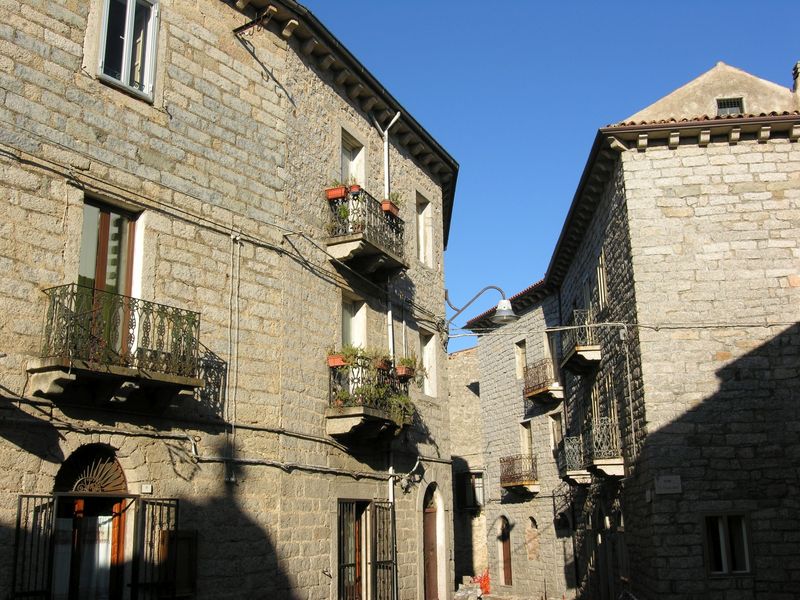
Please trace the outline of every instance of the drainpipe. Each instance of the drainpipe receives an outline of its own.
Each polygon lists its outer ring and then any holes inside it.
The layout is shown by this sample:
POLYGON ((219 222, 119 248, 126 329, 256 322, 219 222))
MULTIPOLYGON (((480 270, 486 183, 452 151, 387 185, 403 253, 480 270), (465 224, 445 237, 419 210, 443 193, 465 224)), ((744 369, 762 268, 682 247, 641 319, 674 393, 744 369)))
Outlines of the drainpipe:
MULTIPOLYGON (((383 138, 384 156, 384 199, 388 199, 390 194, 389 161, 389 132, 402 114, 398 111, 394 117, 387 126, 385 130, 381 128, 373 114, 373 122, 383 138)), ((391 296, 390 281, 387 281, 387 323, 389 350, 389 355, 393 362, 395 355, 394 348, 393 315, 391 296)))

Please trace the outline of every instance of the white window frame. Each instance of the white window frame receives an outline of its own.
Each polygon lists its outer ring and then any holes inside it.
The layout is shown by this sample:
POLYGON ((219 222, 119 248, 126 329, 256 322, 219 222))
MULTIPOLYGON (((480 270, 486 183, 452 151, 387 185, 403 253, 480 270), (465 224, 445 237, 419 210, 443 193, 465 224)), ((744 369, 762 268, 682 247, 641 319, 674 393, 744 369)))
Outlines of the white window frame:
POLYGON ((104 72, 106 48, 111 0, 103 0, 103 13, 99 48, 98 69, 98 77, 103 81, 120 88, 136 96, 152 102, 155 76, 155 63, 157 51, 156 47, 159 18, 159 7, 158 0, 126 0, 125 38, 123 44, 121 78, 118 79, 104 72), (147 34, 144 85, 144 91, 129 85, 131 64, 131 51, 133 20, 134 11, 137 4, 149 5, 151 9, 151 15, 147 34))
POLYGON ((746 575, 752 573, 752 561, 751 557, 749 520, 746 514, 736 513, 725 513, 721 514, 709 514, 703 515, 704 542, 707 571, 711 577, 746 575), (733 570, 731 565, 732 559, 730 552, 731 532, 729 528, 729 517, 738 517, 741 521, 745 569, 733 570), (712 565, 710 541, 711 536, 715 537, 719 544, 721 552, 722 570, 713 570, 712 565), (709 526, 709 520, 714 520, 716 527, 712 530, 709 526))

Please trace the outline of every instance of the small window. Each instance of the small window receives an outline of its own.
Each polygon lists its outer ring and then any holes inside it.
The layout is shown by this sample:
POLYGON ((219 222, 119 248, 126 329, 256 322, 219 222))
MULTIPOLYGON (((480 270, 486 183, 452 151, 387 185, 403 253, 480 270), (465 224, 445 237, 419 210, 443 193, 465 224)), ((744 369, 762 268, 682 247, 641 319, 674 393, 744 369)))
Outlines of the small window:
POLYGON ((431 210, 431 204, 421 195, 417 193, 416 206, 417 251, 418 260, 426 266, 433 267, 433 256, 431 210))
POLYGON ((743 104, 743 98, 722 98, 717 100, 717 116, 739 115, 744 113, 743 104))
POLYGON ((151 99, 153 90, 155 47, 157 23, 157 4, 150 0, 105 0, 104 7, 103 29, 101 38, 100 73, 102 78, 151 99))
POLYGON ((527 363, 526 354, 526 344, 525 340, 521 340, 515 343, 515 359, 516 375, 517 379, 523 379, 525 375, 525 368, 527 363))
POLYGON ((350 346, 364 348, 366 344, 366 314, 365 303, 359 299, 345 297, 342 301, 342 313, 341 317, 342 327, 342 346, 350 346))
POLYGON ((479 472, 467 472, 456 475, 456 507, 462 510, 479 510, 484 504, 483 474, 479 472))
POLYGON ((556 450, 563 439, 563 429, 561 413, 553 413, 549 415, 550 421, 551 445, 551 450, 556 450))
POLYGON ((598 310, 604 310, 607 304, 607 292, 606 271, 605 256, 604 251, 602 249, 598 259, 596 271, 598 302, 598 310))
POLYGON ((424 370, 425 370, 423 384, 423 393, 429 396, 436 396, 436 358, 435 337, 431 334, 421 333, 419 337, 420 341, 420 348, 424 370))
POLYGON ((358 184, 363 186, 365 181, 365 153, 363 145, 354 137, 346 131, 342 129, 341 152, 341 179, 344 184, 358 184))
POLYGON ((746 518, 742 515, 705 516, 705 539, 709 573, 713 575, 722 575, 750 573, 750 560, 748 546, 748 536, 746 518))

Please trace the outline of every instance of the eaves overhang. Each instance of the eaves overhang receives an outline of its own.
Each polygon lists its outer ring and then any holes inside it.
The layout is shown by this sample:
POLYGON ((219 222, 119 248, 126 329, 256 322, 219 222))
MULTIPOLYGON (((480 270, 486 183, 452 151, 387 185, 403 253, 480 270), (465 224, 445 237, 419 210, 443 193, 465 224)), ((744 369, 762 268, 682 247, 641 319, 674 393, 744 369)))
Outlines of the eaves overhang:
MULTIPOLYGON (((559 289, 600 202, 607 182, 613 172, 619 155, 626 151, 645 151, 653 146, 674 148, 681 144, 696 144, 701 146, 714 142, 726 142, 732 144, 748 139, 765 142, 772 137, 781 137, 796 142, 800 137, 800 111, 788 112, 730 117, 698 117, 687 119, 613 125, 599 129, 596 135, 545 275, 543 279, 510 298, 515 311, 521 311, 559 289)), ((491 309, 469 320, 464 327, 476 333, 485 333, 499 326, 490 322, 495 309, 491 309)))
POLYGON ((403 146, 419 167, 425 171, 442 187, 443 199, 443 236, 445 249, 448 242, 459 164, 384 87, 369 71, 305 6, 292 0, 222 0, 240 11, 246 12, 254 25, 268 10, 269 14, 268 25, 286 40, 319 69, 335 73, 334 85, 341 94, 369 117, 373 116, 382 127, 386 126, 398 111, 403 116, 392 129, 392 134, 398 145, 403 146))

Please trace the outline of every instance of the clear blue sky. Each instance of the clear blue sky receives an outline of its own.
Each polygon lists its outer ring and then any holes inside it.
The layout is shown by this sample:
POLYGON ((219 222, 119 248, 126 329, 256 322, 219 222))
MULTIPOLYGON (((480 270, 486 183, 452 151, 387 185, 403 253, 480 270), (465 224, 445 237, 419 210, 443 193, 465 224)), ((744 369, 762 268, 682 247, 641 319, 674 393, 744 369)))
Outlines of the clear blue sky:
MULTIPOLYGON (((641 1, 571 2, 443 0, 301 0, 461 164, 451 231, 445 262, 446 284, 455 305, 461 306, 486 284, 500 285, 510 296, 543 277, 598 128, 624 119, 722 61, 789 88, 793 64, 800 59, 800 5, 795 1, 641 1)), ((454 322, 457 326, 495 304, 500 296, 489 291, 454 322)), ((474 344, 474 338, 451 339, 450 351, 474 344)))

